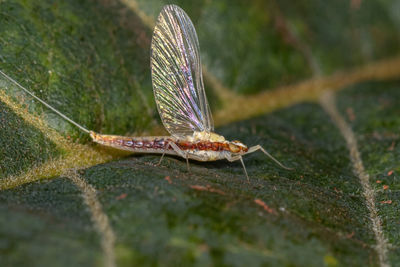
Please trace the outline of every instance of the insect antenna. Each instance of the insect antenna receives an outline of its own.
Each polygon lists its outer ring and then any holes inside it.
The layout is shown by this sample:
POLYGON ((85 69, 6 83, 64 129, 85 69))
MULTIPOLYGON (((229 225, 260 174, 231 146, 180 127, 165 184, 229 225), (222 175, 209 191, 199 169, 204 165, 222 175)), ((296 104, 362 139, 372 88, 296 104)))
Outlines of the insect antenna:
POLYGON ((269 157, 282 168, 288 170, 294 170, 294 168, 291 168, 284 165, 269 153, 264 149, 262 147, 261 150, 263 153, 269 157))
POLYGON ((0 74, 1 74, 7 79, 25 92, 31 96, 45 106, 51 110, 65 120, 69 122, 77 127, 84 132, 90 134, 90 131, 81 125, 77 123, 50 105, 38 97, 30 91, 13 79, 2 71, 0 69, 0 74))
POLYGON ((294 170, 294 168, 287 167, 280 162, 263 148, 261 145, 255 145, 257 146, 250 147, 246 153, 244 155, 256 152, 256 151, 260 150, 277 164, 282 168, 288 170, 294 170))

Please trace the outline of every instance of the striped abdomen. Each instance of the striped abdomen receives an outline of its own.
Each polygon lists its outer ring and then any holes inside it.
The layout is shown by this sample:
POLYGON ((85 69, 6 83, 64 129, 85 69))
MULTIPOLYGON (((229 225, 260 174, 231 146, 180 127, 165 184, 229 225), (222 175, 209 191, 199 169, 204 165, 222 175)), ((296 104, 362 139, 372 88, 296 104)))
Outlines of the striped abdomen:
POLYGON ((154 137, 129 137, 110 135, 104 135, 91 132, 91 136, 94 142, 104 145, 114 147, 120 149, 132 151, 137 152, 165 153, 176 154, 170 146, 170 142, 175 142, 169 137, 164 136, 154 137))

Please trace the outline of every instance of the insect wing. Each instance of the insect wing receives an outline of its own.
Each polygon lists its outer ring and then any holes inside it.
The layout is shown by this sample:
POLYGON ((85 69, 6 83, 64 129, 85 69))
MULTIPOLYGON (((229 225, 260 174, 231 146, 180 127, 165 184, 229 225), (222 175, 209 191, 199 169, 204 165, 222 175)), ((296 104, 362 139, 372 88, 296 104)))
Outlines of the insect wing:
POLYGON ((189 17, 182 9, 175 5, 166 5, 162 10, 157 20, 153 35, 151 47, 151 63, 152 81, 155 98, 158 110, 163 123, 168 132, 174 136, 183 136, 190 135, 195 131, 203 131, 210 132, 214 129, 210 108, 208 104, 203 84, 201 64, 197 34, 189 17))

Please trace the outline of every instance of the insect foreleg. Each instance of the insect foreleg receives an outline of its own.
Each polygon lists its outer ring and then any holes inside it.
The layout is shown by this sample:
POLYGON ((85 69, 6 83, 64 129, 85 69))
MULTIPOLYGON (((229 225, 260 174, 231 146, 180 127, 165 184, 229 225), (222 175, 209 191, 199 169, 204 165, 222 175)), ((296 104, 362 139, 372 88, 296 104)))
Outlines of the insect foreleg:
POLYGON ((241 155, 234 156, 228 155, 225 156, 225 157, 228 161, 232 162, 235 161, 240 160, 244 170, 247 180, 249 181, 249 177, 247 173, 246 167, 245 166, 241 155))
POLYGON ((244 171, 248 181, 249 181, 249 177, 247 173, 246 167, 245 166, 242 158, 240 155, 240 158, 239 158, 243 167, 244 171))
POLYGON ((280 162, 265 150, 262 146, 258 145, 252 147, 250 147, 246 153, 243 155, 253 153, 257 151, 258 150, 260 150, 269 157, 276 163, 281 167, 288 170, 293 170, 293 168, 291 168, 287 167, 280 162))
POLYGON ((240 160, 241 156, 240 155, 234 156, 228 155, 224 157, 229 161, 232 162, 239 160, 240 160))

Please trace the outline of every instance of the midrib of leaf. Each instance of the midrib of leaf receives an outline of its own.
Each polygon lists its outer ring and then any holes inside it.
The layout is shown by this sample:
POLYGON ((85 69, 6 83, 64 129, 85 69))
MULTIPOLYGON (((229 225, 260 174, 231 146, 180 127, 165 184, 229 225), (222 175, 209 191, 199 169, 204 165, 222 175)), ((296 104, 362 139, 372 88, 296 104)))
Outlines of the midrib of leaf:
POLYGON ((32 168, 28 171, 20 175, 13 175, 0 180, 0 190, 10 189, 21 185, 30 182, 45 178, 54 177, 58 176, 67 170, 73 168, 80 168, 87 167, 106 162, 123 156, 125 154, 115 150, 108 150, 90 145, 85 145, 72 142, 66 139, 53 129, 49 127, 41 117, 31 114, 5 94, 4 90, 0 90, 0 101, 7 105, 11 109, 28 124, 36 128, 41 132, 59 148, 67 153, 65 156, 58 159, 52 159, 41 165, 32 168))
POLYGON ((353 167, 354 172, 359 178, 366 204, 369 211, 369 218, 372 230, 375 236, 376 244, 375 248, 379 261, 379 265, 382 267, 386 267, 390 266, 388 262, 388 248, 390 245, 384 234, 382 227, 382 222, 375 204, 376 200, 376 192, 370 184, 370 178, 365 170, 358 147, 355 135, 351 128, 340 114, 336 106, 334 93, 331 91, 327 91, 322 94, 320 101, 321 105, 330 116, 346 141, 353 167))
POLYGON ((78 174, 77 170, 72 170, 66 173, 66 177, 71 180, 74 185, 80 190, 85 203, 89 208, 91 215, 92 222, 95 228, 101 237, 101 244, 103 252, 104 260, 104 266, 108 267, 112 267, 116 266, 115 253, 115 242, 116 238, 113 230, 109 222, 109 219, 106 213, 104 213, 102 206, 97 197, 97 191, 93 186, 89 184, 78 174))
POLYGON ((220 96, 224 104, 223 108, 214 114, 214 120, 218 126, 224 125, 229 123, 246 119, 282 108, 306 101, 317 101, 321 94, 328 88, 331 90, 338 91, 354 84, 371 80, 388 80, 400 77, 400 56, 372 63, 350 70, 344 71, 340 71, 330 76, 321 77, 317 77, 292 85, 284 86, 270 90, 254 95, 249 95, 245 96, 232 93, 228 98, 223 94, 220 96), (244 104, 247 108, 242 108, 244 104))

